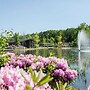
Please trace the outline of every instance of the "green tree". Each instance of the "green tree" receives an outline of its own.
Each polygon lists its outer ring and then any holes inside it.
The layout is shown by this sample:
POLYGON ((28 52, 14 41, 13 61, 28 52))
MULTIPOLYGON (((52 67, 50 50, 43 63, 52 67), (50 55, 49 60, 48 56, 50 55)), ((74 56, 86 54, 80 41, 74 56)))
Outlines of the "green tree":
POLYGON ((82 23, 77 27, 81 30, 85 30, 87 26, 88 25, 84 22, 82 23))
POLYGON ((8 45, 9 39, 12 37, 13 33, 14 32, 5 30, 4 32, 1 32, 0 37, 0 54, 3 54, 4 52, 4 51, 8 45))
POLYGON ((20 43, 19 33, 15 33, 14 36, 15 43, 17 46, 21 44, 20 43))
POLYGON ((24 36, 26 37, 24 38, 28 38, 28 39, 33 37, 29 34, 28 34, 24 36))
POLYGON ((60 48, 62 44, 61 38, 62 40, 62 36, 61 33, 58 37, 57 35, 58 45, 60 48))
POLYGON ((42 43, 46 43, 46 38, 44 36, 43 39, 42 43))
POLYGON ((37 33, 35 34, 34 34, 33 38, 35 46, 35 48, 39 47, 39 41, 40 41, 38 33, 37 33))
POLYGON ((55 40, 52 36, 50 39, 50 43, 53 43, 54 45, 55 40))

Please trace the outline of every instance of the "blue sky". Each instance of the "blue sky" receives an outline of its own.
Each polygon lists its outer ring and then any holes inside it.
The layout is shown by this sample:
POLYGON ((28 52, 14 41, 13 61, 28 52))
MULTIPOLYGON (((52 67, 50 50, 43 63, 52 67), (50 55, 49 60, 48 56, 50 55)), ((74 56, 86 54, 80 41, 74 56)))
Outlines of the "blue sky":
POLYGON ((52 30, 60 29, 64 29, 74 27, 76 27, 83 22, 86 22, 89 26, 90 24, 90 0, 0 0, 0 31, 1 29, 5 30, 5 29, 9 30, 13 29, 13 31, 18 32, 22 34, 25 33, 25 34, 30 33, 32 33, 44 31, 54 29, 52 30))

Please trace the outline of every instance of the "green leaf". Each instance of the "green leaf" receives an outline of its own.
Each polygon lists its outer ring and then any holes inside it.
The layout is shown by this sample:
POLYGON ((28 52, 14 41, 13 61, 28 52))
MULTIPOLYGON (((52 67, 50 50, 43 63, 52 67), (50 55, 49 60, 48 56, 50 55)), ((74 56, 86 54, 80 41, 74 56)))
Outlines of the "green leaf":
POLYGON ((50 82, 53 78, 52 79, 48 73, 47 75, 40 80, 37 84, 39 86, 41 86, 46 83, 50 82))
POLYGON ((65 87, 64 89, 63 85, 61 81, 59 81, 59 89, 61 90, 65 90, 65 87))
POLYGON ((59 90, 60 88, 58 82, 56 82, 56 90, 59 90))
POLYGON ((41 68, 38 74, 35 79, 35 82, 38 82, 42 71, 41 72, 41 68))
POLYGON ((32 90, 30 86, 27 84, 26 86, 26 90, 32 90))
POLYGON ((63 85, 61 81, 57 82, 56 83, 56 89, 59 90, 66 90, 67 83, 66 83, 63 85))
POLYGON ((69 86, 65 89, 68 90, 78 90, 78 89, 71 86, 69 86))
POLYGON ((67 85, 67 84, 66 82, 63 86, 65 89, 67 85))
POLYGON ((29 70, 29 71, 34 82, 38 82, 39 79, 41 74, 41 69, 38 75, 36 75, 37 71, 35 74, 35 70, 34 72, 30 67, 29 70))
POLYGON ((30 67, 29 70, 29 71, 34 82, 34 77, 35 79, 33 71, 30 67))
POLYGON ((21 73, 21 74, 25 80, 29 83, 29 82, 25 76, 21 73))

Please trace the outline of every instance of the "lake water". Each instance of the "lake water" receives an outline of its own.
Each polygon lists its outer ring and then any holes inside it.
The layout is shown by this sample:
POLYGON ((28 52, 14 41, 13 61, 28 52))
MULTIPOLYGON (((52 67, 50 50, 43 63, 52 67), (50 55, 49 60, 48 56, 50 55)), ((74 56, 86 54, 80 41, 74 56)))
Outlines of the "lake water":
POLYGON ((68 63, 69 64, 71 68, 73 68, 77 69, 79 73, 78 76, 72 84, 71 82, 71 85, 77 88, 79 89, 77 90, 87 90, 85 89, 89 86, 87 85, 90 85, 90 52, 88 51, 80 51, 80 52, 76 49, 67 49, 53 48, 54 49, 50 48, 46 48, 48 49, 33 50, 27 51, 26 54, 31 54, 40 55, 46 57, 50 56, 50 55, 54 56, 53 55, 59 58, 62 58, 67 59, 68 63))

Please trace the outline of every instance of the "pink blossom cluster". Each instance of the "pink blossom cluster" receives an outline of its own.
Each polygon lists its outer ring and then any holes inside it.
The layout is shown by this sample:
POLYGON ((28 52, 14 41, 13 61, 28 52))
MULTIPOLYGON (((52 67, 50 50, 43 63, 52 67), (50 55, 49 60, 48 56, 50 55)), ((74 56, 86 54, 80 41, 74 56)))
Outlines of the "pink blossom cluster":
POLYGON ((54 76, 58 76, 62 77, 62 79, 61 77, 62 81, 66 82, 64 81, 74 80, 75 79, 77 75, 77 71, 76 70, 72 70, 68 65, 67 61, 63 59, 58 60, 60 59, 58 59, 56 63, 56 69, 54 71, 54 76))
POLYGON ((47 58, 40 56, 33 55, 31 54, 26 55, 20 54, 22 55, 17 56, 13 53, 9 53, 8 51, 7 55, 11 58, 10 59, 5 65, 6 66, 13 65, 15 68, 17 66, 22 67, 26 66, 27 67, 31 66, 31 68, 35 70, 38 69, 42 68, 46 66, 57 59, 58 58, 52 57, 47 58), (56 59, 53 59, 54 58, 56 59))
POLYGON ((0 90, 26 90, 26 84, 29 84, 32 89, 35 90, 52 90, 48 83, 45 84, 39 87, 38 86, 34 87, 35 84, 32 79, 30 74, 29 73, 24 71, 25 70, 18 68, 20 67, 13 68, 12 66, 8 66, 8 68, 6 65, 5 67, 1 67, 0 72, 0 90))
POLYGON ((30 54, 26 55, 20 54, 22 55, 17 56, 13 53, 9 53, 9 52, 6 54, 10 56, 10 61, 9 61, 4 65, 7 66, 13 65, 14 67, 18 66, 21 67, 25 67, 23 66, 29 67, 29 66, 34 70, 36 70, 41 68, 44 69, 42 68, 46 69, 44 68, 48 69, 46 68, 50 63, 53 67, 55 69, 51 71, 53 72, 49 72, 52 73, 54 77, 58 77, 57 76, 61 77, 62 81, 67 82, 71 80, 74 80, 77 75, 77 71, 76 70, 72 70, 68 65, 67 60, 58 58, 56 57, 51 57, 45 58, 47 57, 38 56, 30 54))
POLYGON ((55 66, 56 68, 56 66, 60 68, 64 69, 68 68, 67 60, 61 59, 54 57, 48 57, 48 58, 40 56, 32 55, 33 54, 24 55, 22 54, 18 56, 13 53, 9 53, 9 52, 6 54, 10 56, 10 61, 9 61, 4 65, 12 65, 16 67, 17 66, 22 67, 27 66, 31 66, 33 69, 42 68, 53 62, 53 63, 55 66))

